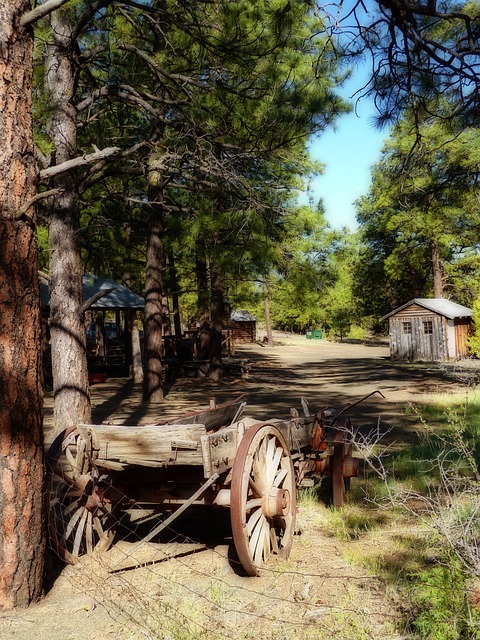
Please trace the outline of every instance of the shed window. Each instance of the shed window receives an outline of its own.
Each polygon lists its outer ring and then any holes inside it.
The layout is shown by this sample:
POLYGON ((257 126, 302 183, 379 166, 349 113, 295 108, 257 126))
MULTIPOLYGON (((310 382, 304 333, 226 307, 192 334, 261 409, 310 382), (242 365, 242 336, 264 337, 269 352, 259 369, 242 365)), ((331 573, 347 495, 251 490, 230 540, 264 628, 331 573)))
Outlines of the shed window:
POLYGON ((423 333, 425 334, 429 334, 429 335, 433 334, 433 326, 432 321, 423 321, 423 333))
POLYGON ((412 334, 412 323, 409 321, 405 322, 402 322, 402 330, 403 334, 412 334))

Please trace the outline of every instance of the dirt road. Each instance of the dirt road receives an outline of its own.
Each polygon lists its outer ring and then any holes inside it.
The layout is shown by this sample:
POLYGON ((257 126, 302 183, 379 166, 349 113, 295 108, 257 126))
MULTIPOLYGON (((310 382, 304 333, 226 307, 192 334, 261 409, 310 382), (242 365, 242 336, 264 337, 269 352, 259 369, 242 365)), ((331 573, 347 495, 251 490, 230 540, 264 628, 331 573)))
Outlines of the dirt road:
MULTIPOLYGON (((455 382, 447 379, 443 371, 435 365, 394 363, 390 362, 388 345, 366 346, 361 344, 333 343, 325 341, 306 340, 304 336, 276 333, 274 348, 259 345, 244 345, 237 349, 235 357, 248 359, 251 371, 246 379, 225 378, 220 383, 212 383, 206 379, 180 378, 169 385, 164 403, 150 406, 141 402, 141 385, 134 385, 129 379, 114 379, 92 387, 93 423, 106 422, 131 425, 158 421, 169 416, 180 415, 187 410, 208 405, 209 398, 214 397, 218 403, 226 402, 242 392, 247 402, 246 414, 261 419, 288 417, 291 407, 301 408, 301 396, 306 398, 312 408, 351 404, 379 389, 385 398, 376 393, 350 411, 357 424, 376 423, 379 418, 391 427, 409 402, 420 403, 426 394, 451 389, 455 382)), ((51 426, 53 409, 51 396, 46 398, 45 406, 47 431, 51 426)))

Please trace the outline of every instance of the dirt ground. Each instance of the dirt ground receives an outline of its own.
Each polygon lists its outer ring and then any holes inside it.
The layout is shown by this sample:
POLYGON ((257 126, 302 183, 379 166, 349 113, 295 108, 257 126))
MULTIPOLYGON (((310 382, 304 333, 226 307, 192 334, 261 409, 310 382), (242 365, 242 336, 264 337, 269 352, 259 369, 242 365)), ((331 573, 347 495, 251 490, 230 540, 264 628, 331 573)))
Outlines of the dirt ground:
MULTIPOLYGON (((49 555, 46 594, 41 603, 27 609, 0 614, 0 639, 81 640, 152 638, 230 638, 240 640, 246 638, 365 638, 397 640, 404 637, 400 630, 401 606, 388 586, 350 561, 355 549, 378 548, 392 532, 373 533, 359 542, 343 542, 327 534, 328 506, 299 508, 297 529, 290 559, 268 568, 257 578, 245 578, 231 562, 231 539, 227 510, 200 512, 179 523, 158 541, 153 542, 136 553, 130 540, 121 538, 100 560, 87 560, 66 568, 49 555)), ((169 388, 164 404, 148 407, 141 402, 141 389, 126 379, 114 379, 92 387, 93 421, 132 425, 151 422, 205 406, 213 396, 220 404, 243 392, 248 403, 245 415, 261 419, 288 417, 291 406, 301 409, 300 397, 305 397, 313 408, 350 404, 378 390, 385 396, 375 393, 351 410, 352 421, 364 431, 377 426, 399 443, 410 440, 415 419, 405 417, 404 410, 408 403, 420 404, 429 394, 458 389, 458 381, 434 365, 392 364, 386 344, 371 346, 318 341, 285 334, 275 334, 276 346, 250 345, 239 348, 236 357, 249 359, 251 371, 246 379, 225 378, 220 384, 194 378, 177 379, 169 388)), ((47 396, 45 404, 47 442, 51 437, 52 399, 47 396)))

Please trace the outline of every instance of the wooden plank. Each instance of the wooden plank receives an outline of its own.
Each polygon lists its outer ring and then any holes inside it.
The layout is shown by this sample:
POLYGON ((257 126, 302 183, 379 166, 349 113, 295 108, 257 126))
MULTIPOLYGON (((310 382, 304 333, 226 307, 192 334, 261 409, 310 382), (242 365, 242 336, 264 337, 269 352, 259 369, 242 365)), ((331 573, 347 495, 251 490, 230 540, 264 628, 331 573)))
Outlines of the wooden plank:
POLYGON ((248 428, 261 421, 253 418, 245 418, 230 426, 221 429, 214 433, 205 434, 202 438, 202 453, 204 465, 204 476, 207 478, 216 473, 221 473, 229 469, 233 466, 236 452, 243 434, 248 428))
POLYGON ((214 408, 199 412, 193 412, 185 415, 178 418, 170 419, 168 421, 156 423, 163 428, 168 425, 195 424, 202 424, 207 431, 221 427, 230 425, 235 418, 239 418, 242 412, 240 408, 246 404, 242 394, 234 401, 220 405, 214 408))
POLYGON ((290 420, 278 420, 270 421, 273 425, 277 427, 284 437, 291 451, 298 451, 308 446, 311 441, 315 416, 312 415, 305 418, 293 418, 290 420))
POLYGON ((182 425, 154 426, 150 425, 142 426, 77 425, 79 430, 85 438, 89 429, 93 430, 98 440, 100 447, 99 457, 106 460, 128 461, 129 464, 141 464, 143 460, 148 465, 149 463, 203 465, 201 445, 201 438, 205 433, 204 425, 197 424, 180 424, 182 425), (187 443, 189 448, 178 446, 187 443), (197 446, 193 450, 193 443, 197 442, 197 446))

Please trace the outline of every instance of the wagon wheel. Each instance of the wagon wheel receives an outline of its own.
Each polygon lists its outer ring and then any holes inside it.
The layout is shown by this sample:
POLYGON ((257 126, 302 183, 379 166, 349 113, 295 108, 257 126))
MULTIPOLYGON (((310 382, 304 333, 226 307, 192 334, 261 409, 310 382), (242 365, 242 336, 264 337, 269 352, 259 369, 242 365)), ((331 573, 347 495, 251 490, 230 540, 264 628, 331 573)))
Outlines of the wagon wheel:
POLYGON ((48 526, 52 548, 62 559, 71 564, 75 563, 81 555, 107 551, 113 543, 116 529, 116 518, 113 512, 113 506, 109 497, 110 481, 108 476, 102 475, 95 463, 98 454, 94 442, 94 434, 90 432, 86 439, 81 435, 76 426, 72 426, 59 434, 52 444, 47 454, 49 473, 48 510, 48 526))
MULTIPOLYGON (((352 461, 352 442, 346 443, 346 435, 350 429, 350 422, 348 418, 344 421, 338 423, 339 430, 336 432, 333 444, 333 453, 331 457, 331 468, 333 492, 333 505, 336 507, 343 507, 345 496, 345 492, 350 489, 351 473, 351 469, 346 467, 351 467, 346 463, 352 461)), ((355 471, 352 475, 356 475, 355 471)))
POLYGON ((244 436, 237 451, 233 468, 231 488, 231 518, 233 538, 240 561, 247 574, 251 576, 257 575, 259 569, 268 559, 271 554, 287 558, 290 552, 295 524, 296 504, 294 469, 289 449, 284 438, 277 428, 271 425, 261 423, 251 427, 244 436))

